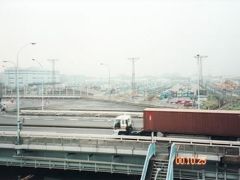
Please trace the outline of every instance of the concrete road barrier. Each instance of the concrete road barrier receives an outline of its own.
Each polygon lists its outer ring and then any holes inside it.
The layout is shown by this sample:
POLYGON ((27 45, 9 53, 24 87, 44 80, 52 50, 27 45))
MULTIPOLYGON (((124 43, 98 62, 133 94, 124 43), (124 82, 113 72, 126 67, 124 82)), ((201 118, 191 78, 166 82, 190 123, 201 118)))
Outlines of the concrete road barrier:
POLYGON ((47 116, 73 116, 90 117, 116 117, 120 115, 127 114, 132 116, 130 117, 137 118, 142 118, 143 116, 143 112, 136 112, 112 111, 75 111, 51 110, 21 110, 21 115, 30 115, 47 116))

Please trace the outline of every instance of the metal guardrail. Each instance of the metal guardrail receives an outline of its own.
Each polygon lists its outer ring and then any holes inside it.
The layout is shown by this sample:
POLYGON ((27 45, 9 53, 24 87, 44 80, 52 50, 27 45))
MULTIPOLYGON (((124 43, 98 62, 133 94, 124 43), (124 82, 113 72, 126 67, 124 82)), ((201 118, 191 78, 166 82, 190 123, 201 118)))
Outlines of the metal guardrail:
MULTIPOLYGON (((152 138, 145 136, 102 135, 84 134, 76 134, 54 133, 50 133, 32 132, 22 131, 21 134, 22 144, 22 148, 49 149, 65 151, 74 147, 78 150, 85 151, 91 150, 94 151, 98 150, 103 152, 107 149, 111 152, 127 154, 143 155, 147 150, 148 145, 152 142, 152 138)), ((225 141, 190 139, 173 138, 159 137, 154 137, 153 142, 160 141, 164 143, 174 143, 179 145, 179 153, 191 153, 206 155, 214 155, 210 157, 215 159, 220 157, 224 155, 240 155, 240 142, 236 141, 225 141)), ((12 131, 0 131, 0 142, 2 147, 4 143, 10 145, 16 143, 16 133, 12 131)), ((21 148, 20 146, 17 148, 21 148)))
POLYGON ((114 117, 114 118, 120 115, 125 114, 131 115, 131 117, 136 118, 141 118, 143 117, 143 113, 142 112, 138 112, 120 111, 108 111, 94 110, 89 111, 85 110, 21 110, 21 114, 24 115, 34 115, 49 116, 53 116, 51 115, 57 116, 74 116, 95 117, 114 117))
POLYGON ((240 176, 240 173, 236 171, 234 172, 233 170, 232 172, 225 170, 214 172, 206 170, 198 170, 180 169, 175 169, 174 172, 174 178, 184 179, 189 180, 203 179, 214 180, 220 180, 224 179, 231 180, 239 180, 240 176))
POLYGON ((72 170, 85 171, 104 172, 119 173, 135 175, 139 175, 141 174, 143 165, 131 164, 122 163, 110 162, 97 161, 81 160, 59 158, 39 157, 31 156, 15 156, 11 158, 1 158, 0 156, 0 165, 14 166, 27 167, 42 168, 57 169, 72 170))
POLYGON ((178 151, 178 152, 187 153, 200 154, 205 155, 203 154, 210 155, 232 155, 239 156, 240 154, 240 147, 236 146, 226 146, 219 145, 209 146, 198 144, 190 144, 190 145, 186 143, 177 143, 179 148, 178 151))
POLYGON ((214 146, 231 147, 239 147, 240 149, 240 141, 230 141, 214 140, 197 139, 178 138, 162 137, 156 137, 155 140, 158 141, 163 141, 171 143, 178 143, 194 145, 210 146, 214 146))
POLYGON ((16 149, 41 150, 65 152, 71 151, 74 152, 92 152, 116 154, 135 155, 145 156, 150 142, 141 140, 137 141, 133 139, 125 140, 120 138, 120 139, 109 138, 98 136, 88 136, 74 137, 70 136, 70 137, 59 136, 51 134, 40 135, 37 133, 27 134, 21 133, 21 144, 16 146, 16 134, 11 134, 5 133, 0 135, 0 148, 5 148, 16 149))
POLYGON ((151 143, 148 148, 148 149, 145 160, 142 172, 141 179, 141 180, 145 180, 146 178, 147 171, 150 159, 152 158, 152 156, 156 154, 156 145, 155 143, 151 143))
MULTIPOLYGON (((178 143, 192 145, 211 146, 215 147, 219 146, 224 147, 236 147, 240 148, 240 141, 226 141, 212 140, 192 139, 177 138, 163 137, 152 137, 154 138, 147 136, 135 136, 115 135, 108 135, 88 134, 67 133, 42 132, 24 131, 21 132, 21 137, 46 138, 52 138, 73 139, 80 139, 97 140, 102 139, 100 140, 111 141, 119 141, 146 142, 154 142, 159 141, 169 143, 178 143)), ((16 136, 16 132, 12 131, 0 131, 0 137, 14 137, 16 136)))

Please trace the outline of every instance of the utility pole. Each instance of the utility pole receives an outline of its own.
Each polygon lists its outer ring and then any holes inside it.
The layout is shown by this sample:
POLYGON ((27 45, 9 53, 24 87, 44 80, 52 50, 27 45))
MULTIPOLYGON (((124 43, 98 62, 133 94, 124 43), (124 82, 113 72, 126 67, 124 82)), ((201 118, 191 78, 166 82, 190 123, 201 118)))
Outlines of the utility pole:
POLYGON ((136 92, 135 76, 135 61, 139 60, 139 58, 137 57, 131 57, 133 58, 128 58, 128 61, 129 59, 132 63, 132 101, 134 98, 134 96, 136 92))
POLYGON ((100 65, 105 66, 107 68, 108 72, 108 93, 109 93, 108 97, 110 100, 111 96, 111 91, 110 78, 110 71, 111 73, 109 65, 104 63, 100 63, 100 65))
MULTIPOLYGON (((41 108, 43 112, 44 108, 44 75, 42 75, 41 86, 41 97, 42 95, 41 100, 41 108)), ((43 67, 41 63, 36 59, 31 59, 36 62, 37 62, 40 67, 41 67, 42 73, 44 72, 43 69, 43 67)))
POLYGON ((198 101, 197 99, 198 105, 198 109, 201 109, 200 104, 200 87, 203 87, 203 82, 202 67, 202 60, 203 58, 207 58, 209 56, 203 56, 198 54, 195 56, 193 57, 197 59, 198 69, 198 101))
POLYGON ((55 93, 55 86, 56 82, 55 71, 55 62, 59 60, 57 59, 48 59, 48 62, 49 60, 52 64, 52 83, 53 93, 55 93))

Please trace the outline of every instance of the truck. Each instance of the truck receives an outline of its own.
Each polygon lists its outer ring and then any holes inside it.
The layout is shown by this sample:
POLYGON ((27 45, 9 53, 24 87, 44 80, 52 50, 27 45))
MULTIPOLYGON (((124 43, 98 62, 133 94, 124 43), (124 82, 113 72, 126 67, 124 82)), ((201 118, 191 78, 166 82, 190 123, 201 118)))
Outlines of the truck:
POLYGON ((124 114, 124 115, 117 116, 114 120, 113 127, 113 134, 116 135, 133 135, 140 136, 138 135, 146 136, 150 136, 151 134, 151 132, 147 132, 141 129, 141 130, 136 129, 134 126, 130 115, 128 115, 124 114))
POLYGON ((115 136, 116 134, 119 135, 128 135, 132 133, 133 127, 131 117, 130 115, 119 115, 121 116, 117 116, 114 121, 114 126, 113 124, 114 131, 113 129, 115 136))
POLYGON ((4 103, 0 103, 0 112, 6 112, 7 108, 7 105, 4 103))
POLYGON ((119 116, 115 119, 113 127, 114 127, 115 134, 124 135, 151 135, 152 133, 155 135, 160 134, 166 136, 170 134, 185 135, 191 135, 211 137, 213 139, 239 139, 240 137, 240 111, 211 110, 205 110, 183 109, 174 109, 152 108, 146 108, 143 112, 143 126, 142 130, 136 131, 134 128, 130 115, 123 115, 119 116))

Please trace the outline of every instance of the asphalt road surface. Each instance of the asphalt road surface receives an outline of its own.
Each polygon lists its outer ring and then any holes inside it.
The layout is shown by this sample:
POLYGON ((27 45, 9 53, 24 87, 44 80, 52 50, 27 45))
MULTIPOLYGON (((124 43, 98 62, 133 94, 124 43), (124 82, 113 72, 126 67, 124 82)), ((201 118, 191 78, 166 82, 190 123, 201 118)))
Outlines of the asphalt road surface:
MULTIPOLYGON (((113 118, 95 117, 89 117, 67 116, 21 116, 20 119, 23 123, 23 131, 55 132, 77 133, 86 134, 112 134, 113 118)), ((92 100, 84 99, 45 99, 45 109, 58 110, 96 110, 127 111, 142 111, 145 107, 127 104, 128 103, 119 103, 103 101, 92 100)), ((16 104, 10 104, 10 112, 0 114, 0 131, 11 130, 16 131, 16 117, 15 112, 11 112, 11 110, 16 110, 16 104)), ((32 109, 41 108, 41 99, 20 99, 20 105, 21 109, 32 109)), ((133 122, 134 128, 139 129, 143 127, 142 122, 142 118, 132 118, 133 122)))
MULTIPOLYGON (((21 121, 23 125, 36 126, 51 126, 60 127, 58 126, 65 127, 87 127, 106 128, 112 128, 114 120, 114 118, 102 117, 88 117, 68 116, 20 116, 21 121)), ((0 116, 0 125, 12 125, 16 124, 16 116, 14 115, 3 114, 1 115, 0 116)), ((143 126, 142 123, 142 118, 133 118, 132 120, 135 128, 140 128, 143 126)))
MULTIPOLYGON (((57 127, 59 128, 51 127, 24 127, 24 125, 21 131, 34 132, 40 132, 44 133, 45 132, 62 133, 70 133, 87 134, 111 135, 113 134, 113 130, 111 129, 104 129, 86 128, 71 128, 57 127)), ((16 126, 0 126, 0 131, 16 131, 16 126)))
MULTIPOLYGON (((96 100, 88 99, 44 99, 44 109, 61 110, 108 110, 129 111, 144 111, 142 110, 148 107, 149 106, 144 106, 132 105, 128 103, 111 102, 105 101, 96 100)), ((20 99, 20 108, 23 109, 41 109, 41 99, 20 99)), ((7 109, 10 111, 16 110, 16 104, 15 102, 13 103, 8 103, 9 108, 7 109)), ((7 99, 3 101, 9 102, 7 99)))

